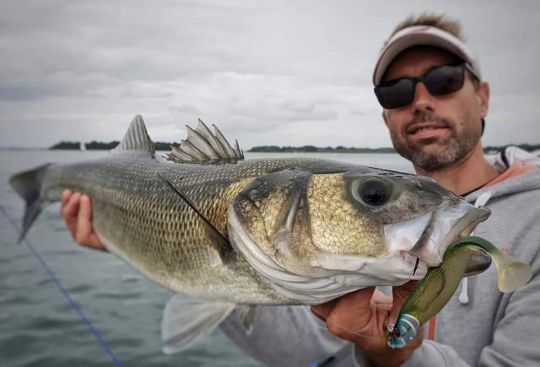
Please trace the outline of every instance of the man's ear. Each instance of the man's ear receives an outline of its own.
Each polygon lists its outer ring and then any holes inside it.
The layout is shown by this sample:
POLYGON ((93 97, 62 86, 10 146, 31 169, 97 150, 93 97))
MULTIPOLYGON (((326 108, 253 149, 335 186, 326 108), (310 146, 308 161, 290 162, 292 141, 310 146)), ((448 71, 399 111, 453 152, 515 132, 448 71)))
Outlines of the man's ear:
POLYGON ((489 105, 490 89, 489 84, 485 82, 482 82, 477 88, 476 92, 482 118, 486 116, 489 109, 489 105))
POLYGON ((388 127, 387 117, 385 112, 387 111, 384 108, 381 113, 381 114, 386 126, 388 127))

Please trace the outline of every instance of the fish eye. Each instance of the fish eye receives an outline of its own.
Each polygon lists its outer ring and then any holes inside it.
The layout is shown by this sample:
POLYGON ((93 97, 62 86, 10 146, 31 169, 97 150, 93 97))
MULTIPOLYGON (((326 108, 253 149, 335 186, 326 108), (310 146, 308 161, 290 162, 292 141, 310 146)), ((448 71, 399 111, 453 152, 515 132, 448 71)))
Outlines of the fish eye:
POLYGON ((389 199, 391 195, 390 190, 388 186, 384 181, 376 179, 368 179, 361 184, 358 188, 358 193, 360 198, 367 204, 373 206, 380 206, 385 204, 389 199))

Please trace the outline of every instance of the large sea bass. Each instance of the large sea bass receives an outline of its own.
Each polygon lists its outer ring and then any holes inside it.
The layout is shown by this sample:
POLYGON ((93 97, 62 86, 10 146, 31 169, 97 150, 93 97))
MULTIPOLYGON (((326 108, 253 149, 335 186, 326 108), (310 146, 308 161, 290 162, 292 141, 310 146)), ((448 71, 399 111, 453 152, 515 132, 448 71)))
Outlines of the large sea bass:
MULTIPOLYGON (((46 202, 59 200, 64 188, 88 193, 93 200, 93 228, 107 248, 151 279, 164 287, 196 298, 235 304, 318 304, 363 287, 377 285, 398 285, 425 275, 427 267, 439 265, 449 244, 460 236, 468 235, 478 223, 489 216, 489 210, 474 207, 441 187, 430 179, 402 173, 319 159, 268 159, 244 160, 237 143, 234 149, 217 129, 212 133, 201 121, 196 130, 188 129, 189 136, 164 159, 156 154, 141 117, 136 115, 120 145, 106 157, 92 161, 63 165, 47 165, 13 176, 10 181, 13 187, 27 202, 23 224, 23 237, 46 202)), ((216 325, 233 307, 220 308, 220 316, 211 317, 216 325)))

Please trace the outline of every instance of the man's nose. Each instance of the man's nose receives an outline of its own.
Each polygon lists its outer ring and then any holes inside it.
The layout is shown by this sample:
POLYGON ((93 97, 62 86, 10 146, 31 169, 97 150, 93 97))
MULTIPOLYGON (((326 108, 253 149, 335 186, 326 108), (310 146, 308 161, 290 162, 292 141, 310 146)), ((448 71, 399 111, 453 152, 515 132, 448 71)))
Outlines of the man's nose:
POLYGON ((413 112, 428 111, 434 111, 434 104, 435 100, 433 96, 429 92, 423 83, 420 82, 415 85, 415 94, 414 99, 411 105, 413 112))

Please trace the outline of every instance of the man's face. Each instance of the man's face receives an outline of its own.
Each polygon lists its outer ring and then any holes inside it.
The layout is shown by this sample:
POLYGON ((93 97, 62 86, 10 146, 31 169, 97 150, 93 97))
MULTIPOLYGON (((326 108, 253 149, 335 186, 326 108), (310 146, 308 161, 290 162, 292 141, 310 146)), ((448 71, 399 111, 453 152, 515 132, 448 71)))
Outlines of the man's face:
MULTIPOLYGON (((399 154, 413 162, 413 164, 427 172, 435 171, 449 166, 462 160, 470 154, 475 146, 479 143, 481 135, 481 120, 487 112, 489 95, 489 89, 486 83, 475 85, 472 81, 470 76, 467 72, 463 87, 457 91, 450 94, 436 97, 431 95, 422 83, 416 84, 414 101, 408 105, 394 109, 385 109, 382 115, 389 130, 394 147, 399 154)), ((386 71, 384 81, 405 77, 419 77, 431 69, 438 66, 452 64, 458 61, 453 55, 437 48, 425 47, 419 47, 407 50, 398 56, 386 71)))

